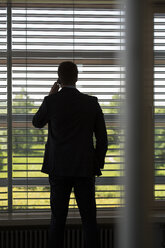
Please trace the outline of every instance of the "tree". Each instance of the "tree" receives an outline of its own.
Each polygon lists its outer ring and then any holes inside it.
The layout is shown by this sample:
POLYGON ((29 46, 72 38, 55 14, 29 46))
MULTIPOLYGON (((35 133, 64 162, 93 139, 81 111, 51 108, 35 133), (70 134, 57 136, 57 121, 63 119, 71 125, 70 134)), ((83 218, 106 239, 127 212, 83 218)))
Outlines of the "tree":
MULTIPOLYGON (((3 120, 3 116, 0 120, 0 171, 7 170, 4 167, 5 162, 6 164, 7 152, 4 150, 6 150, 7 138, 7 115, 6 110, 7 112, 7 107, 5 102, 0 102, 0 107, 1 115, 5 116, 4 121, 3 120)), ((1 173, 1 178, 3 177, 3 173, 1 173)))
POLYGON ((164 122, 159 126, 160 122, 159 124, 158 119, 159 121, 158 117, 165 118, 165 109, 163 108, 155 108, 155 153, 156 169, 157 169, 156 172, 157 175, 164 175, 165 155, 165 135, 164 122), (156 126, 158 122, 158 129, 156 126), (158 170, 160 169, 164 169, 162 171, 158 170), (163 161, 164 163, 162 163, 163 161))
POLYGON ((40 130, 36 129, 30 125, 28 119, 28 115, 32 115, 36 111, 34 103, 31 101, 30 97, 26 95, 24 90, 23 88, 19 95, 16 95, 16 96, 13 101, 13 115, 17 116, 18 122, 18 127, 16 123, 16 125, 13 129, 13 152, 16 153, 20 153, 24 154, 30 150, 32 149, 33 145, 39 143, 43 143, 45 142, 45 138, 46 130, 42 129, 40 130))
MULTIPOLYGON (((104 114, 109 114, 111 119, 112 117, 115 123, 117 123, 120 114, 120 105, 121 105, 120 101, 120 97, 119 95, 116 95, 112 96, 112 101, 111 101, 107 104, 101 104, 102 108, 107 107, 109 107, 108 108, 104 110, 104 114)), ((107 127, 109 134, 108 139, 108 143, 111 145, 116 145, 120 144, 121 138, 120 140, 121 135, 121 131, 119 127, 117 125, 115 126, 111 125, 111 122, 109 122, 107 123, 107 127)))

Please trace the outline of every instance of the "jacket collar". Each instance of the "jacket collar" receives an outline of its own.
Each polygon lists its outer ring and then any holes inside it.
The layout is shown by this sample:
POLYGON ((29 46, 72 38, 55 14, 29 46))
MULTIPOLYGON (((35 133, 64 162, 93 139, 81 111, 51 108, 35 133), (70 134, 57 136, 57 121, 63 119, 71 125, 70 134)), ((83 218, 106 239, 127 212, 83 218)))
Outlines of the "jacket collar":
POLYGON ((75 87, 64 87, 59 91, 63 91, 61 92, 66 91, 77 91, 79 90, 75 87))
POLYGON ((70 85, 66 86, 63 87, 67 88, 76 88, 76 86, 74 85, 70 85))

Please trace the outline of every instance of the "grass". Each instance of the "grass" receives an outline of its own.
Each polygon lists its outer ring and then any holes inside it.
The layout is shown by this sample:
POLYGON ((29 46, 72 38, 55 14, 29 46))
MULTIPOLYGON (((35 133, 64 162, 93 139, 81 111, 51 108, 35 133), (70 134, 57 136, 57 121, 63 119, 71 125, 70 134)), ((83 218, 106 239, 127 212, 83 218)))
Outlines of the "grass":
MULTIPOLYGON (((50 199, 49 186, 30 186, 26 185, 27 183, 28 177, 47 177, 46 175, 40 172, 43 160, 43 151, 37 151, 33 154, 29 154, 28 153, 29 157, 25 155, 17 153, 18 154, 13 154, 13 177, 18 178, 25 178, 25 186, 13 186, 13 209, 50 209, 49 203, 50 199), (31 171, 24 171, 29 170, 31 171)), ((119 207, 123 202, 123 193, 122 186, 116 185, 96 185, 96 199, 97 207, 119 207)), ((107 154, 106 162, 104 170, 102 171, 103 177, 120 177, 123 173, 119 170, 123 169, 121 164, 122 158, 117 146, 114 145, 110 147, 110 150, 107 154), (116 149, 111 151, 111 148, 116 149)), ((0 209, 4 209, 7 208, 8 188, 6 187, 0 187, 0 209)), ((155 199, 161 199, 165 200, 165 185, 155 185, 155 199)), ((165 169, 164 165, 160 165, 162 166, 157 167, 156 173, 157 177, 158 175, 165 176, 165 169)), ((7 178, 7 166, 3 166, 0 171, 0 178, 7 178)), ((70 202, 70 207, 78 208, 73 194, 72 192, 70 202)), ((3 151, 3 163, 7 165, 7 156, 3 151)), ((35 145, 31 148, 38 149, 43 149, 42 145, 35 145)))

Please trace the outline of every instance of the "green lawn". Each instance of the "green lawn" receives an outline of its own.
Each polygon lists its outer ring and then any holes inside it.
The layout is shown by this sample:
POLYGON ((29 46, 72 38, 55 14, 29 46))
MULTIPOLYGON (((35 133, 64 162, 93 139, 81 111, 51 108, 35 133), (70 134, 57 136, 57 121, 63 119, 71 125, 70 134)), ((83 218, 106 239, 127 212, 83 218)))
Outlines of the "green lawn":
MULTIPOLYGON (((37 151, 32 154, 28 154, 29 157, 23 154, 13 154, 13 178, 25 178, 25 186, 13 186, 13 209, 49 209, 49 201, 50 195, 49 190, 49 186, 33 186, 28 186, 28 178, 35 177, 46 177, 46 175, 40 172, 41 167, 43 159, 43 151, 37 151)), ((96 197, 97 207, 119 207, 123 202, 123 190, 122 186, 116 185, 106 185, 104 186, 96 186, 96 197)), ((120 158, 120 154, 117 146, 114 145, 110 147, 110 151, 107 153, 107 157, 105 161, 105 167, 103 171, 102 170, 103 177, 118 177, 122 175, 121 169, 123 169, 121 164, 122 160, 122 155, 120 158), (111 148, 116 149, 116 150, 111 151, 111 148)), ((0 209, 5 209, 7 206, 7 187, 0 187, 0 209)), ((156 199, 165 199, 165 185, 155 185, 155 195, 156 199)), ((165 176, 165 169, 164 165, 159 166, 161 167, 157 167, 156 175, 165 176)), ((0 178, 7 178, 7 166, 3 166, 0 171, 0 178)), ((77 207, 75 199, 73 193, 71 193, 70 207, 77 207)), ((33 148, 36 149, 41 149, 44 147, 41 145, 34 145, 33 148)), ((7 158, 4 158, 2 163, 7 164, 7 158)), ((3 153, 3 157, 7 157, 5 153, 3 153)))

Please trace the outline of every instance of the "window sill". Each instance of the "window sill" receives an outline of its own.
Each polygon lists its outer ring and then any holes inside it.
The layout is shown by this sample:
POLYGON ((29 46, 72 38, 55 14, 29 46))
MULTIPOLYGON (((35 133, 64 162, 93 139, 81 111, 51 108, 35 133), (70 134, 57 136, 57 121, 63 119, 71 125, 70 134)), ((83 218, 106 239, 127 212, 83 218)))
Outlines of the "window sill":
MULTIPOLYGON (((11 213, 13 214, 5 213, 1 213, 0 216, 0 225, 1 227, 14 226, 34 226, 41 225, 46 226, 50 224, 50 220, 51 216, 50 212, 32 212, 28 213, 11 213)), ((106 210, 104 211, 97 211, 97 220, 98 224, 103 225, 107 225, 117 223, 119 223, 121 219, 121 212, 118 210, 106 210)), ((78 211, 72 211, 70 210, 68 214, 66 225, 81 225, 81 219, 78 211)), ((165 209, 158 209, 153 212, 152 217, 152 222, 155 223, 165 223, 165 209)))
MULTIPOLYGON (((4 226, 30 226, 35 225, 33 226, 40 225, 49 225, 51 216, 50 212, 42 212, 38 213, 34 212, 29 212, 31 213, 14 213, 10 214, 8 213, 4 213, 0 214, 0 219, 1 227, 4 226)), ((119 211, 113 210, 109 211, 105 210, 107 211, 97 211, 97 218, 98 224, 109 224, 116 223, 119 218, 119 211)), ((69 225, 80 225, 81 223, 81 219, 78 211, 69 211, 66 224, 69 225)))

